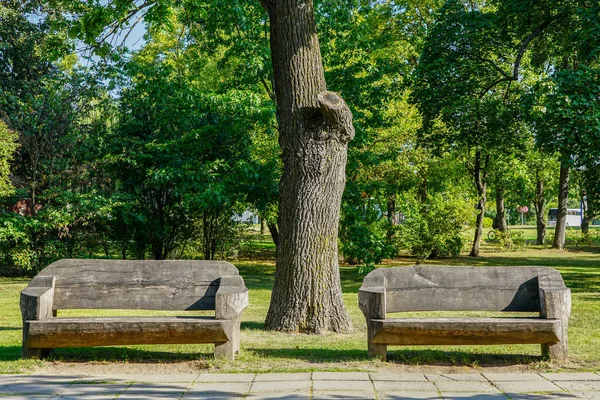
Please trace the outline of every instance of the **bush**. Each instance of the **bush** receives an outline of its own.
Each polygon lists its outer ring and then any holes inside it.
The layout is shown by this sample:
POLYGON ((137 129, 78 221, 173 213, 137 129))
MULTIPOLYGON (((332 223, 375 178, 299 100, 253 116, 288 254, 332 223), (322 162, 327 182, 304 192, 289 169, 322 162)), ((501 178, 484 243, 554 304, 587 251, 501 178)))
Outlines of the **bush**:
POLYGON ((483 222, 483 227, 486 228, 491 228, 493 225, 494 220, 492 218, 488 217, 484 217, 483 222))
POLYGON ((500 249, 507 250, 518 250, 524 248, 526 243, 524 236, 524 231, 509 230, 511 231, 504 232, 498 231, 497 234, 498 244, 497 244, 500 249))
POLYGON ((462 230, 472 215, 471 208, 463 198, 450 199, 441 194, 430 195, 424 204, 418 202, 414 199, 409 199, 406 214, 406 222, 400 226, 398 240, 401 246, 408 249, 412 255, 417 257, 418 263, 429 257, 455 257, 459 255, 463 247, 463 241, 462 230))
POLYGON ((369 223, 358 219, 354 219, 352 225, 344 225, 341 237, 341 250, 346 260, 350 265, 359 265, 359 273, 365 274, 374 269, 375 265, 381 262, 385 258, 393 258, 397 253, 397 249, 387 241, 387 229, 389 225, 387 221, 383 219, 369 223))

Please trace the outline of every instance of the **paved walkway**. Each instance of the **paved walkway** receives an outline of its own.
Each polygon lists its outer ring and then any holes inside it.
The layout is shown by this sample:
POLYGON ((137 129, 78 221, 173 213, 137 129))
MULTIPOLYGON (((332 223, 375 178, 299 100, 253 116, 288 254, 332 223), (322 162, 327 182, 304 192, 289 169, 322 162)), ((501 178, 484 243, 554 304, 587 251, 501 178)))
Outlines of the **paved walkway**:
POLYGON ((426 374, 341 372, 337 373, 316 372, 312 373, 229 374, 141 375, 80 376, 0 375, 0 399, 84 399, 88 400, 116 398, 123 399, 280 399, 473 399, 600 399, 600 372, 535 374, 529 373, 502 374, 498 373, 466 374, 426 374))

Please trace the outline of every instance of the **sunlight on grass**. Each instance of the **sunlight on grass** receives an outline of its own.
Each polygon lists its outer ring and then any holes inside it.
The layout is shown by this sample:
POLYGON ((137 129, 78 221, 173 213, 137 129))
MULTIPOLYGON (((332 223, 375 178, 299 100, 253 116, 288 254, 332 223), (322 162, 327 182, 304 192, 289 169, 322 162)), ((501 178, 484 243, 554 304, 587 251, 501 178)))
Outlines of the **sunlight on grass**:
MULTIPOLYGON (((342 266, 341 273, 344 300, 354 324, 354 331, 346 334, 304 335, 263 331, 263 323, 268 309, 275 268, 274 261, 256 260, 235 261, 250 291, 250 305, 243 314, 241 353, 234 363, 214 359, 212 345, 121 346, 71 349, 57 349, 49 361, 20 360, 21 324, 19 305, 19 293, 27 284, 27 279, 0 279, 0 373, 15 373, 31 371, 45 362, 115 362, 120 363, 153 362, 159 363, 192 362, 199 369, 228 372, 273 371, 283 372, 300 371, 375 370, 388 368, 396 364, 418 365, 483 366, 523 365, 529 368, 545 369, 549 365, 540 357, 540 345, 463 346, 409 346, 389 348, 389 362, 385 363, 367 357, 365 320, 357 305, 357 291, 363 280, 354 266, 342 266)), ((596 251, 556 251, 537 247, 508 252, 484 250, 481 257, 473 258, 464 256, 454 259, 430 260, 426 264, 443 265, 539 265, 555 267, 560 271, 573 294, 573 310, 570 321, 569 335, 570 369, 585 370, 598 369, 600 365, 600 264, 596 251)), ((59 316, 74 315, 166 315, 178 313, 157 311, 68 310, 60 312, 59 316)), ((406 257, 387 262, 385 266, 415 264, 411 258, 406 257)), ((417 316, 439 316, 443 313, 408 313, 417 316)), ((481 313, 461 313, 461 315, 481 315, 481 313)))

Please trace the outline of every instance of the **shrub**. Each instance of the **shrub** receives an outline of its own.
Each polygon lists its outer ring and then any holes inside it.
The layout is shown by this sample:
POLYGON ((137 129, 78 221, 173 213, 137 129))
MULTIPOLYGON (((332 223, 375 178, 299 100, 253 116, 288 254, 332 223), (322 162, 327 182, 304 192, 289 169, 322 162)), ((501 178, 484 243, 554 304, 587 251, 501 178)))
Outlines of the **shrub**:
POLYGON ((493 225, 493 219, 489 217, 484 217, 483 223, 483 227, 486 228, 491 228, 493 225))
POLYGON ((524 236, 524 231, 511 230, 506 232, 497 231, 498 246, 500 249, 507 250, 518 250, 524 248, 526 243, 524 236))
POLYGON ((374 269, 375 265, 383 260, 381 259, 394 257, 397 253, 397 249, 387 241, 387 234, 388 222, 382 219, 370 223, 353 218, 352 225, 345 225, 341 236, 341 250, 346 260, 350 265, 359 265, 359 273, 365 274, 374 269))
POLYGON ((455 257, 459 255, 463 247, 463 241, 462 230, 471 216, 471 209, 465 200, 459 197, 451 199, 442 194, 430 195, 425 203, 421 204, 414 199, 410 199, 407 203, 406 220, 404 224, 400 226, 398 240, 401 246, 408 249, 412 255, 417 257, 418 262, 430 257, 455 257))

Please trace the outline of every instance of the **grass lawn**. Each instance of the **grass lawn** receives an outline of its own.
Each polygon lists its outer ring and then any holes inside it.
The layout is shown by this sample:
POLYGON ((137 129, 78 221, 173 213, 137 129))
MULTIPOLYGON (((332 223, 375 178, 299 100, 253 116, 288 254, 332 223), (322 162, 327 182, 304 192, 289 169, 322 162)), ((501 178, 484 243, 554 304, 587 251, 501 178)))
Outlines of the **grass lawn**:
MULTIPOLYGON (((21 320, 19 308, 19 293, 29 280, 0 278, 0 373, 17 373, 34 371, 37 367, 69 362, 116 363, 166 363, 189 362, 196 368, 227 372, 270 372, 357 370, 383 370, 405 365, 465 366, 469 367, 506 366, 529 369, 547 369, 553 367, 540 357, 540 345, 456 346, 439 346, 389 347, 389 361, 384 363, 367 357, 365 321, 357 305, 357 291, 363 279, 354 267, 342 266, 342 280, 344 300, 354 324, 354 332, 345 334, 308 335, 300 334, 287 334, 263 331, 263 323, 268 308, 274 272, 274 262, 262 258, 254 260, 250 259, 235 261, 250 290, 250 305, 243 314, 241 353, 234 363, 213 359, 211 345, 174 345, 60 349, 47 361, 20 360, 21 340, 21 320)), ((560 252, 534 246, 517 252, 501 252, 487 241, 483 246, 482 257, 474 259, 464 256, 454 259, 434 260, 429 264, 474 265, 538 265, 555 267, 561 272, 573 296, 573 309, 570 321, 569 337, 570 363, 562 368, 581 370, 596 370, 600 368, 600 249, 590 248, 560 252)), ((88 311, 64 311, 59 315, 141 315, 139 311, 102 312, 88 311)), ((415 264, 413 260, 407 257, 387 262, 384 266, 415 264)), ((417 316, 442 315, 439 313, 410 313, 417 316)), ((169 314, 165 312, 148 312, 144 315, 169 314)), ((482 313, 459 313, 463 315, 479 315, 482 313)))

